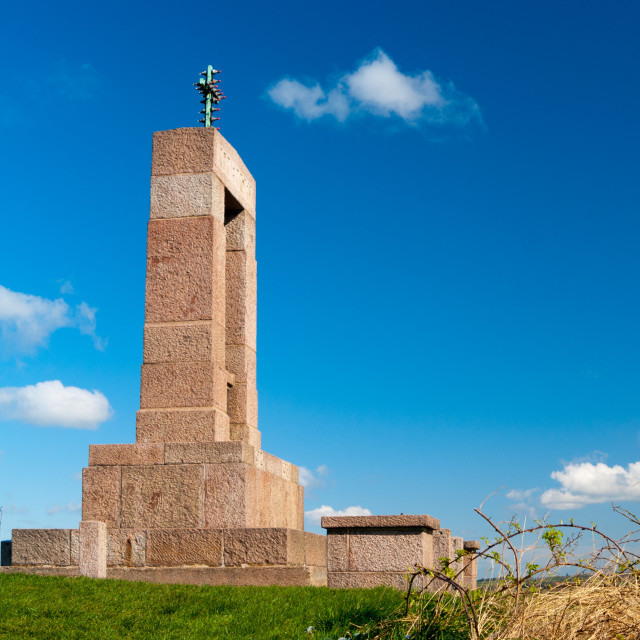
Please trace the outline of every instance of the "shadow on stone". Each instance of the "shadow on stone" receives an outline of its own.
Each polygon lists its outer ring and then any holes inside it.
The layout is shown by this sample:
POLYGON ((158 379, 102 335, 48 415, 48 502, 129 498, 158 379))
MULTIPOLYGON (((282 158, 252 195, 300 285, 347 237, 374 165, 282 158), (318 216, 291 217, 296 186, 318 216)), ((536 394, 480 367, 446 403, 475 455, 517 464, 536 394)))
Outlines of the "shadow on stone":
POLYGON ((0 541, 0 566, 11 566, 11 540, 0 541))

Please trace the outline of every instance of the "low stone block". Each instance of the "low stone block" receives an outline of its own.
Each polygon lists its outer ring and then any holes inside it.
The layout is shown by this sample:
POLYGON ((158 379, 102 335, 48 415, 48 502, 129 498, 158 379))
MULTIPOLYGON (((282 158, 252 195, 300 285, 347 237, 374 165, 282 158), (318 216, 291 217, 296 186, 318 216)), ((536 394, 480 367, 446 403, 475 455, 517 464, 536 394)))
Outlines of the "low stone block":
POLYGON ((96 466, 83 469, 82 484, 82 520, 98 520, 106 523, 108 527, 118 528, 120 524, 121 490, 121 466, 96 466))
POLYGON ((81 521, 79 527, 79 575, 94 578, 106 578, 107 574, 107 530, 105 522, 93 521, 81 521))
POLYGON ((147 565, 152 566, 176 566, 193 565, 222 566, 223 554, 223 534, 222 530, 202 529, 150 529, 147 533, 147 565))
POLYGON ((176 465, 122 467, 122 514, 121 521, 123 529, 176 528, 200 528, 204 526, 203 500, 204 496, 204 466, 196 464, 176 465))
POLYGON ((107 529, 107 566, 132 567, 138 567, 145 566, 146 562, 146 531, 142 530, 118 529, 107 529))
POLYGON ((248 424, 257 427, 258 421, 258 397, 257 390, 244 383, 238 383, 228 390, 228 400, 227 411, 232 424, 248 424))
POLYGON ((13 529, 12 534, 12 565, 35 566, 39 565, 52 566, 71 566, 71 529, 13 529))
POLYGON ((11 546, 12 548, 11 540, 0 541, 0 566, 11 566, 12 562, 12 555, 11 546))
POLYGON ((200 409, 143 409, 138 412, 136 418, 136 441, 141 442, 160 442, 164 443, 177 442, 202 442, 225 441, 230 439, 230 427, 228 414, 219 409, 209 407, 200 409))
POLYGON ((327 567, 327 536, 322 535, 309 532, 304 532, 305 540, 305 565, 310 566, 314 566, 327 567))
POLYGON ((151 181, 150 208, 150 219, 204 216, 216 216, 220 221, 224 221, 225 204, 225 193, 224 186, 218 178, 210 173, 152 176, 151 181))
POLYGON ((157 443, 140 443, 135 444, 95 445, 89 445, 89 466, 127 465, 164 464, 164 445, 157 443))
POLYGON ((224 550, 224 566, 261 565, 304 565, 305 555, 305 543, 304 532, 285 528, 249 528, 225 531, 224 550))
POLYGON ((238 212, 234 212, 226 216, 225 224, 226 234, 226 251, 246 251, 255 256, 255 218, 248 212, 244 210, 238 212))
POLYGON ((144 329, 144 340, 143 363, 192 362, 213 362, 223 367, 225 360, 225 328, 213 320, 195 323, 183 323, 167 325, 146 325, 144 329))
POLYGON ((187 363, 166 363, 142 364, 140 409, 156 408, 215 407, 223 411, 226 409, 227 393, 227 374, 226 370, 212 363, 202 362, 187 363))
POLYGON ((225 321, 225 299, 224 295, 226 271, 225 233, 223 224, 211 216, 162 220, 150 220, 148 228, 146 294, 145 319, 147 323, 185 322, 205 320, 213 320, 224 327, 225 321))
POLYGON ((241 442, 230 442, 184 443, 166 443, 165 448, 165 464, 204 463, 241 463, 252 464, 254 457, 253 447, 241 442))
POLYGON ((230 426, 229 436, 231 441, 242 441, 252 446, 258 451, 261 447, 261 433, 256 427, 245 423, 231 423, 230 426))

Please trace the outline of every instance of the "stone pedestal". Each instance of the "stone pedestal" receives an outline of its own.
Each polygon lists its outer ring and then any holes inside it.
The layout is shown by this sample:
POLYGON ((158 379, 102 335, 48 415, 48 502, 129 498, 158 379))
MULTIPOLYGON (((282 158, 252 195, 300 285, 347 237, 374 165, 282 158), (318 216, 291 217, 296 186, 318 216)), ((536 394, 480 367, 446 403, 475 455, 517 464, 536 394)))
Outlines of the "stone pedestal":
MULTIPOLYGON (((416 564, 428 568, 439 567, 439 558, 456 558, 457 549, 476 549, 480 547, 476 541, 463 542, 462 538, 452 537, 449 529, 440 529, 440 521, 428 515, 393 515, 389 516, 360 516, 322 517, 322 525, 327 531, 328 548, 327 553, 328 586, 339 588, 373 587, 384 584, 404 591, 409 586, 406 577, 416 564)), ((464 560, 453 563, 452 567, 456 572, 461 571, 457 581, 464 587, 476 588, 475 562, 464 560)), ((419 577, 413 582, 416 589, 426 588, 433 590, 444 586, 440 581, 425 577, 419 577)))
POLYGON ((79 539, 78 560, 79 574, 83 576, 94 578, 107 578, 107 530, 105 522, 93 521, 81 521, 79 527, 79 539))
MULTIPOLYGON (((189 128, 154 133, 150 217, 148 228, 144 341, 140 399, 134 444, 90 446, 89 466, 83 470, 82 521, 99 521, 106 526, 106 565, 142 579, 174 581, 174 567, 180 567, 180 581, 197 581, 242 584, 244 574, 249 585, 272 578, 280 584, 322 583, 326 565, 326 538, 304 532, 303 492, 295 466, 263 451, 258 426, 256 371, 257 270, 255 256, 255 182, 236 152, 214 128, 189 128)), ((14 565, 37 567, 65 567, 78 565, 78 532, 74 530, 18 530, 14 532, 14 565)))

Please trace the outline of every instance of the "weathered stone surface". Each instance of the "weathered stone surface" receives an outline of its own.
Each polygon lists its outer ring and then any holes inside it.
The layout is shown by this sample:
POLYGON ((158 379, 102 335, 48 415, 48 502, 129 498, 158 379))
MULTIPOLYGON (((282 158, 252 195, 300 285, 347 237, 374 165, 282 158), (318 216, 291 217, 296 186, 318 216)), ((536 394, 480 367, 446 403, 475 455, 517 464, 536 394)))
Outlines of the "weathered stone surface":
POLYGON ((71 562, 71 529, 12 529, 12 565, 40 565, 69 566, 71 562))
POLYGON ((94 578, 106 578, 107 572, 107 530, 105 522, 93 521, 81 521, 79 525, 79 575, 94 578))
POLYGON ((245 345, 226 345, 226 369, 235 374, 235 383, 243 383, 247 384, 251 387, 255 387, 256 383, 256 351, 245 345))
POLYGON ((214 216, 224 223, 225 199, 224 184, 211 173, 153 176, 151 180, 150 211, 150 219, 204 216, 214 216))
POLYGON ((226 255, 226 344, 244 344, 256 350, 257 292, 257 265, 255 259, 245 251, 230 251, 226 255))
POLYGON ((241 463, 252 464, 254 459, 254 448, 242 442, 230 442, 184 443, 169 443, 165 445, 165 456, 166 464, 199 463, 241 463))
POLYGON ((89 445, 89 466, 124 465, 164 464, 164 447, 162 444, 152 443, 146 444, 141 443, 135 444, 95 445, 89 445))
POLYGON ((433 532, 433 560, 437 563, 440 558, 446 558, 448 559, 452 557, 451 532, 449 529, 440 529, 433 532))
POLYGON ((255 232, 255 220, 251 214, 246 211, 239 211, 227 216, 225 221, 226 237, 226 251, 246 251, 255 256, 255 243, 256 239, 255 232))
MULTIPOLYGON (((408 587, 408 583, 405 577, 406 573, 396 572, 349 572, 341 573, 329 571, 327 575, 327 586, 331 588, 370 588, 378 586, 388 586, 399 590, 406 591, 408 587)), ((414 582, 414 588, 418 590, 422 588, 422 577, 418 577, 414 582)))
POLYGON ((0 566, 11 566, 12 562, 12 545, 11 540, 0 541, 0 566))
MULTIPOLYGON (((327 572, 323 567, 292 567, 270 566, 268 567, 196 567, 162 568, 150 567, 138 568, 112 567, 107 569, 107 577, 112 579, 158 583, 207 585, 264 586, 274 585, 289 586, 327 586, 327 572)), ((78 567, 0 567, 0 574, 15 574, 20 573, 36 575, 65 576, 78 576, 78 567)))
POLYGON ((166 325, 146 325, 144 331, 144 344, 143 363, 192 362, 214 362, 220 366, 224 365, 225 357, 225 330, 223 326, 213 321, 204 321, 195 323, 182 323, 166 325))
POLYGON ((145 409, 138 411, 136 418, 136 441, 141 442, 202 442, 225 441, 230 439, 230 428, 228 415, 220 409, 212 408, 196 409, 145 409))
POLYGON ((121 467, 115 466, 96 467, 83 468, 82 491, 82 520, 95 520, 105 522, 108 527, 116 528, 120 526, 120 511, 121 467))
POLYGON ((204 362, 188 362, 184 363, 168 363, 142 364, 141 387, 141 397, 140 404, 142 409, 155 408, 208 407, 214 406, 224 411, 226 407, 227 393, 227 374, 226 370, 212 363, 204 362))
POLYGON ((476 540, 465 540, 463 544, 463 548, 466 550, 472 551, 476 551, 481 550, 482 546, 480 542, 476 540))
POLYGON ((255 388, 243 383, 238 383, 228 390, 228 400, 227 411, 232 424, 246 424, 257 427, 258 421, 258 394, 255 388))
POLYGON ((225 322, 225 274, 226 254, 224 246, 225 233, 223 225, 212 217, 201 217, 150 221, 148 231, 146 297, 145 319, 147 323, 180 322, 203 320, 214 320, 223 326, 225 322))
POLYGON ((327 567, 327 536, 322 535, 309 532, 304 532, 305 550, 305 565, 319 566, 323 567, 327 567))
POLYGON ((199 528, 204 526, 203 500, 204 494, 204 466, 195 465, 178 465, 123 467, 122 474, 122 528, 129 529, 167 528, 199 528))
POLYGON ((206 473, 204 507, 206 528, 226 528, 249 527, 255 526, 258 515, 257 475, 259 471, 251 465, 240 463, 205 464, 206 473))
POLYGON ((174 566, 193 565, 222 566, 223 552, 223 531, 213 529, 150 529, 147 533, 147 565, 152 566, 174 566))
POLYGON ((144 566, 146 561, 146 531, 141 530, 121 529, 107 529, 107 566, 135 567, 144 566))
POLYGON ((326 586, 327 582, 326 570, 321 567, 306 567, 294 566, 290 567, 276 566, 266 567, 217 567, 155 568, 127 569, 115 568, 108 570, 108 577, 116 579, 157 583, 208 585, 259 586, 279 585, 284 586, 326 586))
POLYGON ((256 427, 243 423, 232 423, 230 426, 230 439, 234 441, 242 441, 252 446, 256 449, 260 449, 261 445, 261 433, 256 427))
POLYGON ((287 484, 282 478, 269 473, 271 487, 270 496, 271 526, 276 527, 287 527, 289 524, 289 510, 288 497, 287 493, 289 488, 287 484))
POLYGON ((303 530, 304 528, 304 487, 301 485, 297 485, 298 503, 297 519, 297 523, 295 528, 303 530))
POLYGON ((405 527, 423 527, 431 529, 439 529, 440 525, 439 520, 428 515, 386 515, 382 516, 331 516, 322 518, 322 527, 326 529, 337 528, 364 528, 373 527, 377 528, 384 527, 400 528, 405 527))
POLYGON ((304 532, 283 528, 242 528, 244 529, 228 530, 224 532, 224 566, 259 565, 304 565, 305 555, 305 545, 304 532))
POLYGON ((153 140, 152 176, 188 173, 202 173, 213 172, 223 183, 243 207, 251 212, 255 212, 255 182, 238 154, 219 132, 212 128, 186 128, 155 132, 153 140))
POLYGON ((327 568, 329 572, 349 572, 349 560, 348 541, 349 529, 332 529, 327 536, 327 568))
POLYGON ((386 529, 377 533, 373 530, 350 530, 348 542, 349 558, 349 571, 375 571, 382 572, 405 571, 417 563, 424 564, 425 556, 425 540, 421 531, 410 532, 406 530, 398 530, 386 529))

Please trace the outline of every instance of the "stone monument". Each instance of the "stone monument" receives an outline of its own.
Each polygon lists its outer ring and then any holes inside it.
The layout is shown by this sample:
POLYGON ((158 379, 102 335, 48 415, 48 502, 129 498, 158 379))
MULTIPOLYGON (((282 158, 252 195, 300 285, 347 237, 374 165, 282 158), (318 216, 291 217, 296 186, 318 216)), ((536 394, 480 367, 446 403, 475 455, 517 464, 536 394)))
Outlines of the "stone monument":
MULTIPOLYGON (((144 341, 139 413, 136 418, 136 444, 90 445, 89 466, 83 470, 82 519, 106 524, 107 576, 142 580, 220 584, 326 584, 326 537, 304 531, 303 487, 298 483, 298 467, 261 450, 256 384, 256 338, 255 181, 236 152, 217 130, 210 126, 156 132, 153 138, 150 220, 148 227, 144 341)), ((26 567, 73 567, 78 565, 80 538, 77 530, 13 530, 11 564, 26 567)))

